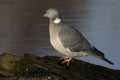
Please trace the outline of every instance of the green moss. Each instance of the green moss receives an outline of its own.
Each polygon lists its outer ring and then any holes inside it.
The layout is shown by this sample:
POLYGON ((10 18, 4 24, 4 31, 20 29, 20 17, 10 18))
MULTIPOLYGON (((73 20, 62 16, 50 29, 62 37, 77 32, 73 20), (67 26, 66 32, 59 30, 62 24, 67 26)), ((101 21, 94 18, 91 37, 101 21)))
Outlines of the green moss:
POLYGON ((115 80, 119 80, 120 78, 120 72, 116 70, 111 69, 96 65, 90 64, 89 63, 78 60, 75 60, 71 62, 69 68, 66 68, 65 63, 64 65, 58 64, 62 61, 57 58, 59 57, 50 56, 40 57, 28 54, 26 54, 23 56, 16 56, 8 54, 4 54, 0 56, 0 72, 1 74, 6 76, 7 77, 22 77, 24 74, 25 78, 26 76, 31 77, 39 76, 44 77, 49 75, 52 74, 52 78, 54 74, 61 75, 64 77, 69 78, 67 79, 82 80, 111 80, 109 79, 115 80))

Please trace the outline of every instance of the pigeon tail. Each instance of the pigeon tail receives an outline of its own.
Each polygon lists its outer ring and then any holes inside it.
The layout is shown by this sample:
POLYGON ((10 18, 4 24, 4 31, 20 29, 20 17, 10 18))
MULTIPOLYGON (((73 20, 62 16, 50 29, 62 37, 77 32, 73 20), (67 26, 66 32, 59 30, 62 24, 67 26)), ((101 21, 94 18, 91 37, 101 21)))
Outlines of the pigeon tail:
POLYGON ((113 63, 109 60, 106 58, 105 57, 103 53, 94 47, 93 53, 93 57, 94 55, 95 57, 105 61, 106 62, 112 65, 114 65, 114 63, 113 63))
POLYGON ((114 65, 114 63, 113 63, 109 60, 105 58, 101 59, 107 62, 112 65, 114 65))
POLYGON ((113 63, 109 60, 103 56, 93 55, 91 56, 93 56, 106 62, 112 65, 114 65, 114 63, 113 63))

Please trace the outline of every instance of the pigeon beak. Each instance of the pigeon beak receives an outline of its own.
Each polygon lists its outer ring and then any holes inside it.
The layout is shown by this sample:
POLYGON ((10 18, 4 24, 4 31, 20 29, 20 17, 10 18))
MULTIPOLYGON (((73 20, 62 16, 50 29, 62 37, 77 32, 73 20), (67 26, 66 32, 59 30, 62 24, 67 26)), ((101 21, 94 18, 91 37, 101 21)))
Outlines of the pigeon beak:
POLYGON ((47 17, 49 15, 46 13, 42 16, 47 17))

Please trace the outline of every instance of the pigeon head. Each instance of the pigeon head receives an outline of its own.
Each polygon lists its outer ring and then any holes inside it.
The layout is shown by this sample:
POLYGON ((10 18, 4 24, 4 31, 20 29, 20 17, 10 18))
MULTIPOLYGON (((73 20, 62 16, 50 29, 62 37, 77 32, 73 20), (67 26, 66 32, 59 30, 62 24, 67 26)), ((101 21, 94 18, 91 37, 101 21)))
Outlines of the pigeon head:
POLYGON ((57 10, 53 8, 49 8, 51 9, 48 9, 44 15, 44 17, 47 17, 51 20, 56 20, 54 19, 59 18, 59 14, 57 10))

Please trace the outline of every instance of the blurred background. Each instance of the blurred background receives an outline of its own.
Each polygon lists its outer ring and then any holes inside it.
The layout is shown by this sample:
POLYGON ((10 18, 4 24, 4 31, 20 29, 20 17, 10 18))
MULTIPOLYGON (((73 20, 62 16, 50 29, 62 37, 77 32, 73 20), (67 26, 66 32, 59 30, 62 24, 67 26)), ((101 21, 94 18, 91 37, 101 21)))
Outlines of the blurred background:
POLYGON ((115 65, 110 65, 107 63, 98 59, 91 57, 83 57, 77 58, 91 63, 100 65, 115 69, 120 69, 120 51, 119 53, 120 47, 120 1, 118 0, 63 0, 14 0, 0 0, 0 54, 5 53, 10 53, 16 55, 23 55, 24 53, 28 53, 40 56, 50 55, 53 56, 61 56, 61 54, 54 50, 51 46, 49 40, 48 25, 49 20, 48 19, 43 17, 43 15, 48 8, 55 8, 59 10, 62 16, 64 21, 69 24, 75 26, 78 30, 82 32, 82 33, 88 40, 91 43, 98 49, 104 53, 108 59, 112 61, 115 65))

